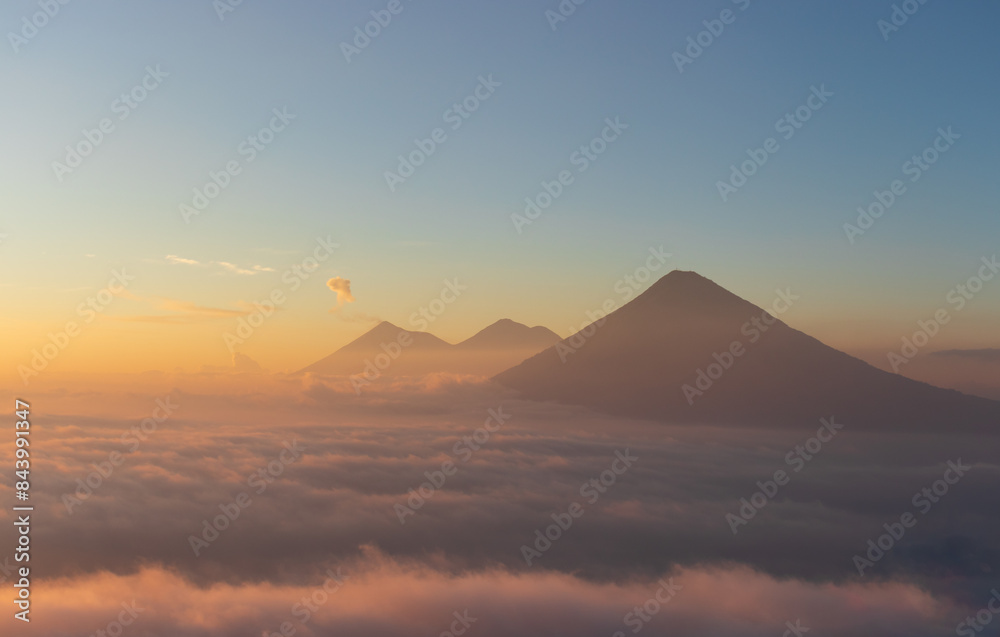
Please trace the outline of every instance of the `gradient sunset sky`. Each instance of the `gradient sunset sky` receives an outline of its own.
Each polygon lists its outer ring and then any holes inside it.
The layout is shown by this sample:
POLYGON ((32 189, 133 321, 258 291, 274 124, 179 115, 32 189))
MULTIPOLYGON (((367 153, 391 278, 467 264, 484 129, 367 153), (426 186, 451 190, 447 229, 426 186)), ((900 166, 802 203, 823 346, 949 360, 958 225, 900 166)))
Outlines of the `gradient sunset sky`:
MULTIPOLYGON (((123 3, 70 2, 16 52, 9 39, 0 60, 6 90, 0 109, 7 133, 0 159, 5 205, 0 225, 0 285, 5 293, 3 369, 7 378, 68 321, 82 322, 76 308, 123 268, 135 279, 51 366, 65 372, 197 369, 231 363, 223 338, 251 303, 280 288, 289 300, 240 349, 271 371, 291 371, 316 361, 384 319, 412 329, 408 316, 437 297, 448 278, 469 287, 428 330, 454 342, 503 317, 569 334, 608 298, 622 300, 614 284, 645 263, 650 247, 673 254, 656 276, 673 269, 695 270, 755 304, 769 306, 777 287, 802 296, 783 321, 843 350, 891 347, 942 306, 948 290, 970 278, 998 248, 1000 184, 996 177, 998 45, 996 4, 927 2, 886 40, 876 24, 892 15, 892 2, 587 1, 553 30, 545 14, 559 3, 518 0, 491 3, 402 1, 403 11, 348 63, 341 46, 389 2, 270 2, 247 0, 220 19, 210 0, 123 3), (907 192, 852 246, 842 228, 897 178, 906 182, 907 192), (242 161, 243 171, 204 212, 186 223, 177 209, 231 160, 242 161), (510 219, 564 169, 574 173, 574 181, 548 210, 519 234, 510 219), (390 192, 384 174, 440 126, 448 138, 413 176, 390 192), (104 118, 114 118, 115 130, 62 182, 51 167, 104 118), (781 148, 725 203, 716 185, 771 136, 781 148), (569 156, 617 117, 629 127, 585 173, 578 173, 569 156), (681 73, 672 57, 726 8, 736 20, 681 73), (962 137, 914 184, 903 173, 903 165, 949 127, 962 137), (237 151, 241 143, 270 121, 276 107, 296 117, 251 164, 237 151), (281 276, 328 236, 341 247, 296 291, 281 276), (775 122, 805 103, 814 85, 834 94, 788 141, 775 131, 775 122), (169 75, 121 122, 111 103, 157 66, 169 75), (456 131, 443 118, 488 76, 501 84, 456 131), (325 281, 338 276, 351 281, 355 301, 340 306, 325 281)), ((1000 279, 985 288, 928 348, 999 347, 1000 279)), ((11 0, 0 9, 3 31, 20 32, 22 17, 39 11, 35 1, 11 0)))

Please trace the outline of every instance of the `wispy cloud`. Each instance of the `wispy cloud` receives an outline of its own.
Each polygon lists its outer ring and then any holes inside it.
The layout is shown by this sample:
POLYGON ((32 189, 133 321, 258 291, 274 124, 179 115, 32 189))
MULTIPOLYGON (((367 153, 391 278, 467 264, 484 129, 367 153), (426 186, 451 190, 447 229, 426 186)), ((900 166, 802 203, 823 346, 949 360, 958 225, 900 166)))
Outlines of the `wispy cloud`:
POLYGON ((167 255, 166 258, 167 262, 173 264, 200 265, 201 265, 198 261, 189 259, 182 258, 175 255, 167 255))
POLYGON ((249 270, 228 262, 217 261, 212 263, 221 267, 230 272, 242 275, 253 275, 262 272, 274 272, 273 268, 266 267, 258 265, 254 265, 249 270))
POLYGON ((265 272, 274 272, 274 268, 258 265, 254 265, 247 267, 243 267, 233 263, 225 261, 215 261, 203 262, 174 255, 166 255, 165 259, 168 264, 177 265, 183 265, 199 267, 214 267, 220 270, 220 273, 225 272, 241 275, 253 275, 265 272))
POLYGON ((140 297, 133 295, 128 295, 131 300, 142 302, 166 313, 162 314, 132 315, 124 316, 108 316, 114 320, 129 322, 171 324, 190 324, 222 319, 229 319, 248 315, 252 308, 240 309, 233 309, 219 308, 200 305, 193 302, 162 297, 140 297))

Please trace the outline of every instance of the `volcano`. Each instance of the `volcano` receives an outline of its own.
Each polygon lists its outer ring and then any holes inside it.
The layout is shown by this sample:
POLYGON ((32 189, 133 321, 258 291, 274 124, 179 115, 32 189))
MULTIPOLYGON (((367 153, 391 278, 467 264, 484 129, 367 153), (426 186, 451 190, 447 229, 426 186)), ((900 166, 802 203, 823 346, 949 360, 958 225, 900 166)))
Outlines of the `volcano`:
POLYGON ((361 374, 371 362, 378 367, 381 375, 418 375, 440 372, 490 376, 510 367, 548 347, 561 339, 558 335, 545 327, 530 327, 508 319, 501 319, 468 339, 457 344, 451 344, 429 333, 409 331, 384 321, 368 332, 335 352, 300 371, 326 375, 348 375, 361 374))
POLYGON ((554 332, 542 326, 529 327, 509 319, 501 319, 464 341, 455 346, 465 351, 499 350, 509 349, 520 350, 531 350, 540 351, 560 340, 559 336, 554 332))
POLYGON ((495 377, 496 381, 530 399, 580 405, 610 414, 663 421, 733 425, 794 426, 833 416, 849 425, 867 429, 946 430, 978 432, 997 431, 1000 424, 1000 402, 942 389, 878 369, 786 325, 767 312, 694 272, 674 271, 661 278, 637 298, 578 332, 495 377))

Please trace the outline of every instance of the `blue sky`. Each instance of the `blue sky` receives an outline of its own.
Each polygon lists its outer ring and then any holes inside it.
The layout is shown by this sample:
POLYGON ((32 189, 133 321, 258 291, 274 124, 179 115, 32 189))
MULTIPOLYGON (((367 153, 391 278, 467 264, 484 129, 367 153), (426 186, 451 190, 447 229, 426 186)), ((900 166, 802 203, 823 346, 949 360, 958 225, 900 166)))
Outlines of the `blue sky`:
MULTIPOLYGON (((442 2, 402 0, 403 10, 348 64, 340 47, 389 2, 244 2, 220 20, 211 1, 89 3, 73 0, 15 54, 9 40, 0 58, 7 94, 0 107, 9 132, 0 159, 8 210, 0 217, 2 283, 19 288, 44 322, 71 312, 81 289, 101 283, 110 267, 128 265, 141 273, 140 293, 226 307, 264 294, 276 284, 265 277, 207 277, 161 263, 165 255, 284 269, 322 236, 333 235, 344 248, 323 274, 351 279, 357 300, 352 310, 398 322, 436 293, 444 277, 462 277, 472 288, 466 309, 443 317, 438 331, 457 339, 503 315, 563 332, 610 295, 614 282, 640 264, 649 247, 662 245, 674 255, 670 267, 696 270, 761 305, 777 286, 803 290, 800 328, 833 329, 832 323, 886 316, 906 325, 942 304, 945 291, 974 273, 980 257, 995 254, 1000 227, 996 165, 998 48, 994 30, 1000 10, 995 4, 928 1, 885 42, 876 22, 890 18, 894 3, 877 1, 811 2, 676 2, 588 0, 553 31, 545 15, 558 1, 442 2), (903 163, 932 144, 938 128, 951 126, 962 138, 853 246, 841 227, 857 218, 856 209, 900 177, 903 163), (236 148, 284 106, 297 117, 204 213, 185 225, 177 207, 229 161, 241 158, 236 148), (111 101, 140 82, 148 65, 160 65, 168 76, 72 175, 59 183, 50 165, 111 111, 111 101), (570 153, 600 134, 606 117, 618 117, 630 128, 537 219, 519 235, 509 218, 570 164, 570 153), (775 132, 775 121, 804 103, 812 87, 823 85, 834 96, 725 203, 715 185, 775 132), (404 184, 391 193, 383 175, 442 123, 443 114, 490 74, 501 85, 404 184), (736 19, 680 74, 672 57, 726 8, 736 19)), ((313 318, 330 344, 346 341, 364 327, 329 317, 330 292, 317 284, 289 309, 313 318)), ((3 31, 19 31, 22 17, 39 11, 36 2, 10 0, 0 10, 3 31)), ((1000 314, 997 292, 988 290, 968 314, 984 325, 1000 314)))

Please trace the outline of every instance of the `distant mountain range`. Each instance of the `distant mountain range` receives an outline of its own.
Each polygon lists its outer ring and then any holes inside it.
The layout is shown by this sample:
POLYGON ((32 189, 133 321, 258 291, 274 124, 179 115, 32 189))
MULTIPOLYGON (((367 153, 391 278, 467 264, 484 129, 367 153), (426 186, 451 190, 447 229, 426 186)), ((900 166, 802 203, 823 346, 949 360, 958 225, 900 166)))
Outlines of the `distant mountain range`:
POLYGON ((694 272, 675 271, 667 274, 634 300, 595 323, 496 376, 495 380, 531 399, 582 405, 612 414, 674 422, 730 424, 803 425, 831 416, 853 427, 949 431, 1000 431, 1000 403, 940 388, 877 369, 784 324, 757 307, 694 272))
POLYGON ((349 375, 362 374, 369 365, 374 365, 380 376, 405 375, 417 375, 435 372, 464 373, 491 376, 520 362, 559 341, 561 337, 545 327, 530 327, 508 319, 502 319, 485 328, 470 338, 457 344, 451 344, 429 333, 409 331, 387 322, 382 322, 365 334, 328 356, 300 371, 328 375, 349 375))

